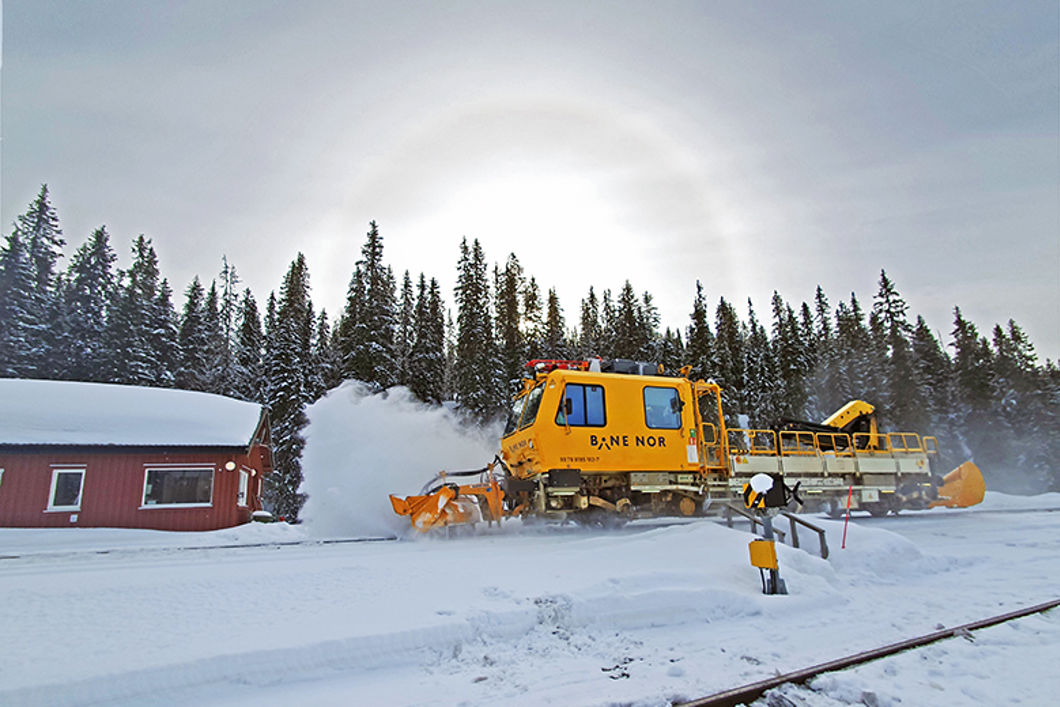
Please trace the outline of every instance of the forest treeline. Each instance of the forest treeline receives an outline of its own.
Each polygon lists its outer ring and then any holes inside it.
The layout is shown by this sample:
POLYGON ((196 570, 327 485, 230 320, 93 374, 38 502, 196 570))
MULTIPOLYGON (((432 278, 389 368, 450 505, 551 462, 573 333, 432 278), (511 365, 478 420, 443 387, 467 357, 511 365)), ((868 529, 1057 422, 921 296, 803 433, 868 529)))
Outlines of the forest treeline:
POLYGON ((685 328, 661 330, 658 311, 649 292, 638 293, 627 279, 619 292, 589 288, 575 315, 566 314, 554 289, 544 292, 534 276, 524 271, 515 253, 491 267, 478 240, 460 242, 453 304, 447 305, 436 278, 405 272, 399 281, 384 259, 382 234, 372 221, 352 272, 344 310, 333 318, 313 305, 306 259, 300 252, 262 308, 225 256, 209 283, 195 277, 177 304, 150 240, 141 234, 132 244, 130 268, 120 269, 105 226, 96 229, 60 269, 65 240, 45 185, 0 249, 0 376, 114 383, 206 391, 261 403, 270 409, 276 465, 265 490, 268 509, 295 520, 305 498, 299 493, 305 407, 345 380, 357 379, 380 391, 401 384, 426 403, 451 402, 471 419, 484 423, 503 415, 528 359, 539 358, 624 358, 661 363, 669 373, 691 364, 694 375, 722 385, 729 425, 766 427, 779 418, 819 420, 853 398, 876 405, 883 428, 936 434, 947 468, 972 458, 983 468, 989 488, 1021 492, 1060 490, 1056 461, 1060 456, 1060 371, 1053 361, 1040 362, 1024 331, 1012 319, 983 334, 955 308, 949 340, 942 342, 921 316, 913 317, 893 282, 882 270, 873 300, 864 304, 854 294, 833 304, 819 285, 812 302, 789 303, 777 292, 763 314, 720 297, 712 307, 698 281, 685 328))

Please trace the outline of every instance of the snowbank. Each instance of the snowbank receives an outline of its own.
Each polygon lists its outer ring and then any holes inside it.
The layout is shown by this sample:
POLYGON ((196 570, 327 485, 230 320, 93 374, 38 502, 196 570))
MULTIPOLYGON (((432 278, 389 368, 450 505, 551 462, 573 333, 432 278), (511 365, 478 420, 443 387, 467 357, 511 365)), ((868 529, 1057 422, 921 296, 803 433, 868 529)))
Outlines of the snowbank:
MULTIPOLYGON (((0 548, 21 547, 23 554, 0 553, 0 623, 17 640, 0 642, 0 703, 14 705, 145 704, 415 704, 419 705, 662 704, 701 695, 906 638, 1054 597, 1060 514, 985 513, 853 520, 841 551, 843 523, 813 518, 827 530, 831 556, 821 560, 813 536, 803 537, 804 551, 781 545, 777 552, 791 595, 764 597, 746 551, 751 535, 701 518, 679 525, 606 532, 566 527, 529 528, 516 523, 460 538, 324 545, 306 537, 304 526, 256 525, 207 533, 88 529, 0 530, 0 548), (260 545, 191 552, 175 551, 193 541, 198 545, 260 545), (91 552, 107 546, 124 552, 91 552)), ((966 646, 963 639, 857 671, 820 679, 805 704, 858 701, 870 704, 996 704, 1017 695, 1028 704, 1045 704, 1060 624, 1053 615, 994 632, 966 646)))
POLYGON ((150 549, 169 550, 286 543, 303 541, 306 537, 304 528, 283 523, 262 524, 252 523, 226 529, 202 532, 183 532, 113 528, 0 528, 0 556, 23 556, 50 553, 89 552, 101 553, 122 550, 143 550, 150 549))
POLYGON ((1053 510, 1060 509, 1060 493, 1053 492, 1029 496, 1012 495, 993 491, 987 491, 983 502, 969 510, 1053 510))
POLYGON ((455 414, 445 408, 419 403, 406 388, 394 388, 372 395, 363 383, 348 381, 308 408, 307 442, 303 457, 304 480, 301 490, 309 496, 301 515, 310 533, 319 537, 396 535, 408 527, 407 519, 395 515, 388 499, 390 493, 402 496, 417 493, 428 480, 441 470, 458 471, 484 467, 498 453, 499 430, 482 430, 462 424, 455 414))

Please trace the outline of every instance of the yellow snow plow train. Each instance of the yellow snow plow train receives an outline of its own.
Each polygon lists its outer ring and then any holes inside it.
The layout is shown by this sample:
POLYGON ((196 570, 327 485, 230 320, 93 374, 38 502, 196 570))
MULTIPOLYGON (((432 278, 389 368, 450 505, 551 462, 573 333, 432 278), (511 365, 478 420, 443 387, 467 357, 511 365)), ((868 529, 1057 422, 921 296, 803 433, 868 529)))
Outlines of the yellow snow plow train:
POLYGON ((804 507, 838 516, 848 507, 877 515, 935 506, 966 507, 982 502, 985 488, 980 470, 969 460, 942 478, 938 474, 937 439, 912 432, 879 432, 874 407, 863 401, 852 401, 821 423, 782 419, 770 429, 728 428, 723 411, 721 389, 714 381, 691 380, 687 366, 678 377, 663 376, 658 366, 625 360, 595 361, 531 360, 522 391, 515 397, 501 442, 500 458, 486 468, 460 474, 481 476, 476 483, 461 486, 447 480, 456 474, 440 475, 417 496, 391 498, 395 512, 408 516, 418 530, 528 515, 571 519, 592 524, 620 523, 634 517, 669 515, 690 516, 704 512, 714 502, 738 498, 750 478, 757 474, 781 474, 791 485, 800 481, 804 507))

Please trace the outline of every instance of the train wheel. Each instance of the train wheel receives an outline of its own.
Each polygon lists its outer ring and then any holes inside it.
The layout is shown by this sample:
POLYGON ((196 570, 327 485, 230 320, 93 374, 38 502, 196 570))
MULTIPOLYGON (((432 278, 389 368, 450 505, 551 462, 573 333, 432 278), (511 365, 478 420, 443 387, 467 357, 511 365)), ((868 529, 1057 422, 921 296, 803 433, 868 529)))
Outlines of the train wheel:
POLYGON ((888 505, 882 502, 878 502, 876 503, 866 503, 862 505, 863 509, 868 511, 873 517, 885 517, 888 513, 890 509, 888 505))
POLYGON ((623 527, 629 520, 627 516, 597 508, 590 509, 571 514, 570 518, 583 527, 599 529, 611 529, 623 527))

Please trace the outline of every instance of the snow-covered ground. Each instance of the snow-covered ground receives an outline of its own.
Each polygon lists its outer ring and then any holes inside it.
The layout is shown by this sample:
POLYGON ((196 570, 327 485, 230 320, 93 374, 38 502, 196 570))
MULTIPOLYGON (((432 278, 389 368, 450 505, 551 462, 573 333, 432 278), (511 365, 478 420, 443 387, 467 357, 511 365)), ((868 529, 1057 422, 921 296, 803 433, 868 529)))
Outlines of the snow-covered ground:
MULTIPOLYGON (((268 705, 295 704, 480 705, 666 705, 900 640, 1054 599, 1060 592, 1060 493, 1021 498, 991 493, 978 509, 929 511, 882 519, 854 516, 842 550, 843 523, 814 517, 828 532, 830 559, 818 558, 814 539, 803 531, 803 551, 781 546, 779 556, 789 596, 762 596, 758 572, 748 565, 747 530, 726 528, 706 518, 674 525, 641 523, 611 533, 564 527, 527 527, 515 522, 454 539, 408 538, 385 498, 388 492, 413 493, 434 470, 476 467, 489 460, 489 441, 465 434, 449 413, 421 408, 399 390, 383 399, 345 385, 313 407, 306 456, 306 524, 254 525, 206 534, 94 529, 0 530, 0 705, 268 705), (337 538, 391 536, 399 540, 329 542, 337 538)), ((1060 690, 1060 609, 814 680, 809 688, 789 686, 777 690, 797 705, 1050 705, 1060 690)))
MULTIPOLYGON (((780 547, 780 561, 791 595, 766 597, 747 558, 748 533, 703 520, 681 525, 632 527, 620 532, 525 528, 516 524, 472 537, 322 544, 297 526, 257 526, 200 534, 107 530, 0 530, 0 627, 0 704, 469 704, 661 704, 702 695, 884 644, 1056 598, 1060 592, 1060 512, 1006 508, 1060 509, 1060 494, 1018 499, 991 494, 985 511, 956 513, 939 510, 884 520, 856 517, 841 551, 842 523, 813 518, 828 529, 832 555, 826 562, 810 552, 780 547)), ((879 704, 1049 704, 1059 689, 1060 617, 1055 610, 814 681, 814 690, 783 688, 788 697, 814 706, 875 701, 879 704)))

